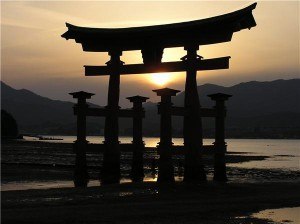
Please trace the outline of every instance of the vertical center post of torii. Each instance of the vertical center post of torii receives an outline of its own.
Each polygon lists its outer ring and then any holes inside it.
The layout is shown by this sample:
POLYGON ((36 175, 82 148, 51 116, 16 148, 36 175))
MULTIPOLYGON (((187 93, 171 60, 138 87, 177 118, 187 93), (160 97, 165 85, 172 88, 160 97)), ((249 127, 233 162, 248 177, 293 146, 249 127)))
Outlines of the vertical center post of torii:
POLYGON ((122 64, 120 57, 122 55, 121 51, 115 51, 110 51, 109 54, 111 57, 110 61, 107 62, 107 66, 109 67, 111 73, 109 77, 108 98, 107 103, 107 107, 106 107, 109 112, 105 123, 105 143, 109 144, 112 143, 118 143, 118 114, 119 106, 120 84, 120 73, 119 69, 122 64))
POLYGON ((202 135, 202 124, 200 112, 200 106, 199 97, 197 89, 197 82, 196 78, 197 74, 197 61, 200 60, 199 56, 197 55, 197 51, 200 45, 192 44, 184 47, 188 54, 182 59, 186 61, 186 72, 185 95, 185 101, 184 105, 187 111, 184 117, 184 131, 185 161, 184 181, 189 182, 194 182, 206 180, 206 176, 203 165, 201 156, 201 152, 203 144, 202 135))
POLYGON ((113 50, 108 52, 111 57, 110 61, 107 62, 107 66, 109 67, 110 73, 108 93, 108 99, 106 108, 108 112, 105 121, 104 139, 104 144, 106 145, 104 154, 103 163, 101 174, 101 180, 102 184, 113 183, 119 183, 120 179, 120 160, 119 137, 118 139, 119 131, 119 125, 118 118, 119 106, 120 84, 120 67, 123 63, 120 59, 122 52, 118 50, 113 50))

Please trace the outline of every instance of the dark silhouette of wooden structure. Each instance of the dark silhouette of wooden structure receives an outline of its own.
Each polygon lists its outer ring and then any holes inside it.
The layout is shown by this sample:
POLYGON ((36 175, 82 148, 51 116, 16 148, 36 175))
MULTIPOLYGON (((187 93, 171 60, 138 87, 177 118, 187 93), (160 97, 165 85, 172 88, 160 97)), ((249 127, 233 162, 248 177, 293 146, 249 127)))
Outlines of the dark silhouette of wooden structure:
POLYGON ((214 180, 219 181, 227 181, 226 170, 225 154, 226 150, 225 133, 225 122, 226 112, 225 101, 227 101, 232 95, 217 93, 218 94, 214 94, 208 95, 211 99, 215 101, 215 140, 214 144, 215 148, 214 169, 214 180))
MULTIPOLYGON (((86 99, 90 99, 93 94, 81 91, 69 94, 78 100, 77 104, 74 107, 74 114, 77 115, 77 139, 74 144, 74 150, 76 154, 74 177, 75 186, 82 187, 87 186, 89 176, 87 171, 86 156, 86 149, 88 146, 88 142, 86 139, 86 117, 91 116, 106 117, 106 123, 109 127, 107 121, 111 114, 110 108, 92 108, 86 103, 86 99)), ((144 144, 142 136, 142 120, 145 116, 145 112, 141 104, 149 98, 140 96, 127 97, 133 104, 132 109, 120 109, 118 108, 116 116, 119 117, 133 118, 133 140, 132 142, 133 158, 131 176, 133 181, 142 181, 144 176, 143 165, 143 158, 144 144)), ((103 184, 110 183, 119 182, 120 176, 120 155, 119 142, 117 142, 117 150, 111 151, 111 145, 106 143, 106 137, 104 143, 105 147, 103 165, 101 175, 101 181, 103 184), (111 160, 119 162, 117 163, 110 164, 111 160)))
POLYGON ((172 158, 172 122, 172 104, 171 97, 176 95, 180 91, 167 88, 163 88, 165 89, 152 90, 157 93, 157 95, 161 97, 161 101, 158 106, 158 112, 161 118, 160 121, 160 141, 158 144, 158 154, 160 155, 159 162, 158 182, 174 182, 174 168, 172 158))
POLYGON ((132 166, 131 177, 134 182, 142 181, 144 177, 143 160, 143 154, 145 146, 144 141, 143 143, 142 126, 142 119, 145 115, 145 112, 141 104, 150 98, 139 96, 133 96, 126 99, 131 100, 129 101, 133 103, 133 135, 133 142, 132 140, 133 147, 133 151, 132 166))
POLYGON ((78 27, 67 23, 68 31, 61 36, 66 39, 72 39, 81 44, 84 51, 95 52, 108 52, 110 59, 105 66, 85 66, 85 76, 98 76, 109 75, 109 85, 107 105, 105 109, 92 109, 87 107, 86 116, 105 116, 104 143, 105 147, 103 165, 101 176, 102 183, 118 183, 120 179, 120 146, 118 136, 118 118, 123 116, 133 117, 134 123, 133 143, 137 149, 134 154, 133 167, 139 167, 131 173, 140 173, 139 180, 143 176, 141 171, 141 154, 143 143, 141 139, 141 103, 147 98, 129 98, 137 112, 135 116, 126 110, 119 108, 120 75, 165 72, 175 72, 186 71, 185 96, 184 108, 172 108, 171 97, 176 94, 177 90, 165 89, 154 91, 162 98, 159 107, 159 111, 161 115, 161 138, 158 147, 160 157, 158 182, 174 181, 173 167, 171 156, 172 143, 171 138, 171 118, 172 112, 181 114, 184 118, 184 150, 185 154, 184 181, 189 182, 197 182, 206 180, 206 176, 201 158, 204 150, 203 143, 201 118, 207 115, 216 117, 216 140, 213 146, 221 152, 216 153, 215 180, 226 180, 224 153, 226 149, 226 144, 224 140, 224 117, 225 111, 224 102, 230 96, 220 94, 209 96, 217 102, 214 110, 202 109, 199 100, 196 77, 198 71, 222 69, 228 69, 230 56, 210 59, 204 59, 196 53, 200 45, 214 44, 231 41, 233 33, 256 26, 252 11, 257 7, 255 3, 243 9, 223 15, 194 21, 172 24, 143 27, 109 29, 99 28, 78 27), (187 51, 187 55, 181 58, 181 61, 169 62, 162 62, 164 48, 183 47, 187 51), (144 64, 132 64, 126 65, 120 58, 122 51, 141 50, 144 64))
MULTIPOLYGON (((158 182, 174 182, 174 171, 172 159, 172 150, 173 146, 172 139, 172 125, 171 121, 172 116, 185 116, 190 114, 190 108, 173 106, 171 98, 181 91, 167 88, 157 90, 153 90, 159 96, 161 96, 161 101, 158 105, 158 112, 161 118, 160 125, 160 141, 158 145, 158 152, 160 156, 159 165, 158 182)), ((215 118, 215 131, 214 154, 214 180, 219 181, 227 181, 225 157, 226 150, 225 133, 225 124, 226 110, 225 103, 231 95, 220 93, 212 94, 207 96, 216 102, 214 108, 201 108, 199 112, 201 117, 211 117, 215 118)), ((185 162, 189 163, 189 157, 187 157, 193 153, 187 151, 186 143, 184 146, 185 162)), ((204 175, 197 180, 207 180, 204 175)), ((186 173, 184 178, 188 178, 186 173)), ((203 165, 199 168, 203 169, 203 165)))
POLYGON ((88 176, 86 157, 87 143, 88 143, 86 139, 86 118, 89 106, 86 102, 86 99, 90 99, 94 94, 81 91, 79 92, 70 93, 70 96, 71 95, 78 100, 77 104, 74 107, 74 114, 77 115, 77 139, 74 144, 74 151, 76 155, 75 162, 74 179, 74 183, 76 187, 83 187, 87 186, 89 179, 89 174, 88 176))

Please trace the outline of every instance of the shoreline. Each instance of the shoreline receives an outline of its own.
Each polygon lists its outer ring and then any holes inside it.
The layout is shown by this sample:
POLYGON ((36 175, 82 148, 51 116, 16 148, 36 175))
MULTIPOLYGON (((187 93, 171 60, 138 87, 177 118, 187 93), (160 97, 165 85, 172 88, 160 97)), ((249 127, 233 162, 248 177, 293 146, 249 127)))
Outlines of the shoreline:
MULTIPOLYGON (((28 137, 35 138, 37 139, 31 142, 41 141, 40 142, 46 141, 45 140, 50 142, 53 141, 59 141, 64 139, 48 139, 40 140, 37 138, 42 137, 64 137, 62 136, 71 137, 76 137, 75 133, 74 135, 61 134, 63 135, 55 134, 24 134, 26 135, 20 134, 23 138, 4 138, 0 140, 3 141, 14 141, 25 140, 24 137, 28 137)), ((267 140, 300 140, 300 138, 299 137, 283 138, 273 138, 260 136, 258 137, 237 137, 239 136, 234 137, 230 137, 226 136, 226 139, 230 139, 230 140, 234 139, 243 140, 243 139, 248 140, 260 140, 258 139, 267 140)), ((89 137, 105 137, 102 135, 87 135, 87 139, 89 137)), ((160 136, 150 136, 145 135, 144 138, 159 138, 160 136)), ((132 138, 132 135, 121 135, 120 138, 124 137, 127 138, 132 138)), ((173 138, 177 139, 181 139, 184 137, 182 136, 173 136, 173 138)), ((208 137, 204 137, 204 139, 214 139, 214 136, 206 136, 208 137)))

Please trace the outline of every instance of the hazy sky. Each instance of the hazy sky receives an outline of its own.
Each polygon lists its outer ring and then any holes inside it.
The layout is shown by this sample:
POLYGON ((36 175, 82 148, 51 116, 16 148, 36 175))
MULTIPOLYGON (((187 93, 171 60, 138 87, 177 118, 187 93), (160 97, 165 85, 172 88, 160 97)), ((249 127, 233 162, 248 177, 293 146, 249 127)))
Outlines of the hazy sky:
MULTIPOLYGON (((121 27, 151 25, 187 21, 209 17, 237 10, 253 3, 249 1, 206 1, 180 2, 176 1, 160 2, 86 2, 53 1, 17 2, 1 2, 1 79, 16 89, 25 88, 52 99, 71 100, 68 92, 83 90, 95 93, 92 102, 102 105, 106 104, 108 77, 84 77, 83 65, 102 65, 110 59, 106 53, 97 53, 83 52, 80 44, 76 44, 74 40, 67 41, 59 36, 66 31, 65 22, 80 26, 101 27, 121 27)), ((258 26, 251 29, 235 33, 231 42, 222 44, 201 47, 198 53, 205 58, 231 56, 230 69, 222 70, 198 72, 198 85, 210 83, 228 86, 242 82, 256 80, 261 81, 281 79, 299 78, 299 1, 278 1, 258 2, 257 8, 253 12, 258 26)), ((152 75, 130 75, 121 77, 121 105, 128 105, 125 98, 132 95, 143 95, 155 100, 155 94, 150 90, 162 87, 153 83, 152 75)), ((172 73, 167 76, 171 79, 165 86, 183 90, 185 77, 184 73, 172 73)), ((185 55, 183 48, 165 49, 163 61, 174 61, 185 55)), ((138 50, 131 52, 124 52, 121 59, 127 64, 142 62, 141 54, 138 50)))

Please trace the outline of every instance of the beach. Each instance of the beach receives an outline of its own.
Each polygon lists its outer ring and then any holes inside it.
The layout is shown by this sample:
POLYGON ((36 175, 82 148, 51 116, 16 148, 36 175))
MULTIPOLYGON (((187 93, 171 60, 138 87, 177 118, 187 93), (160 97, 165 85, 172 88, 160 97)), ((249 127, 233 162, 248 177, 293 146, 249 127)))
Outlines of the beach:
MULTIPOLYGON (((283 151, 279 154, 270 155, 251 152, 247 153, 242 147, 240 152, 233 150, 229 151, 227 157, 227 172, 229 180, 227 183, 212 182, 212 160, 211 155, 205 156, 206 170, 208 174, 208 182, 196 184, 187 184, 182 182, 182 176, 175 162, 176 183, 169 185, 160 185, 156 183, 157 174, 151 173, 150 163, 145 159, 145 170, 146 178, 144 183, 131 183, 128 177, 130 166, 126 165, 131 156, 122 155, 122 183, 118 185, 109 185, 101 186, 98 180, 100 155, 96 156, 93 152, 87 152, 90 157, 89 170, 91 178, 89 187, 85 189, 73 189, 72 176, 73 160, 72 143, 54 143, 35 141, 19 141, 2 143, 2 223, 160 223, 273 223, 261 217, 257 218, 253 214, 268 209, 288 208, 292 207, 299 211, 300 203, 300 173, 296 163, 299 158, 297 153, 292 155, 283 151), (271 168, 264 168, 265 163, 269 164, 271 168), (280 169, 276 168, 277 165, 284 168, 280 169), (284 167, 283 163, 290 167, 284 167)), ((282 217, 281 223, 292 221, 287 217, 282 217)), ((248 141, 240 141, 238 145, 244 144, 248 141)), ((297 149, 298 142, 292 142, 297 149)), ((231 142, 233 149, 236 143, 231 142)), ((267 139, 264 144, 270 144, 267 139)), ((286 141, 282 144, 288 145, 286 141)))

